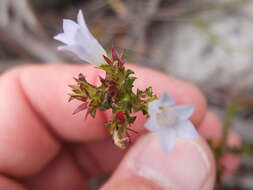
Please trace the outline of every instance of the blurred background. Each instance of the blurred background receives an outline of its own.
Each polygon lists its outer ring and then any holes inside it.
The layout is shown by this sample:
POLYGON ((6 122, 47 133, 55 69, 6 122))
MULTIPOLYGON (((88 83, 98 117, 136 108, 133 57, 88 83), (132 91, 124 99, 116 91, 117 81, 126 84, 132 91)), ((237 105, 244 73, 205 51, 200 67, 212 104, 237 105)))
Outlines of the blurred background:
MULTIPOLYGON (((225 120, 227 103, 233 101, 244 102, 233 123, 234 130, 238 132, 247 143, 253 144, 253 0, 247 0, 0 0, 0 73, 11 67, 29 63, 44 64, 52 64, 56 62, 67 61, 71 63, 81 63, 69 54, 57 52, 56 47, 59 43, 51 38, 56 34, 62 32, 62 18, 76 19, 78 9, 82 9, 89 27, 92 32, 105 48, 111 48, 112 44, 119 49, 127 48, 128 60, 132 62, 165 72, 171 75, 188 80, 198 85, 206 95, 210 109, 216 112, 222 120, 225 120)), ((241 168, 226 180, 222 185, 218 185, 216 189, 253 190, 253 160, 245 156, 241 168)))

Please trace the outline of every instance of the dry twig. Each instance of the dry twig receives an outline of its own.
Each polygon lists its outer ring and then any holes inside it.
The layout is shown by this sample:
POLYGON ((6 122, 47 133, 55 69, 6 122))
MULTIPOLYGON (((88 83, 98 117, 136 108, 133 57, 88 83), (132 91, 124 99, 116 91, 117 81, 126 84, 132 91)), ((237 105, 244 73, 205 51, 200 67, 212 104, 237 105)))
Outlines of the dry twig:
MULTIPOLYGON (((21 50, 22 53, 27 54, 39 61, 56 61, 61 59, 57 54, 52 45, 47 41, 46 36, 43 31, 36 18, 29 6, 26 0, 0 0, 0 30, 2 34, 1 37, 10 39, 9 41, 3 40, 0 41, 5 42, 4 47, 12 47, 8 43, 16 44, 17 48, 14 51, 21 50)), ((13 51, 12 49, 9 49, 9 51, 13 51)))

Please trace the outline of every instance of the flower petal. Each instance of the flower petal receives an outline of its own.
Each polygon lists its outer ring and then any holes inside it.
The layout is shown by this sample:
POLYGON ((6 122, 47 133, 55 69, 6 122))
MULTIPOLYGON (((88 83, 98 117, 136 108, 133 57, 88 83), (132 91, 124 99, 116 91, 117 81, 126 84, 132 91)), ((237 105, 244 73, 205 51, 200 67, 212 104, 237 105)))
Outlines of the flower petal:
POLYGON ((144 126, 145 126, 145 128, 152 132, 155 132, 159 130, 160 128, 154 117, 150 117, 147 122, 146 122, 144 126))
POLYGON ((64 46, 59 46, 57 49, 61 51, 69 51, 73 53, 74 54, 79 57, 79 59, 87 61, 90 63, 93 63, 89 60, 94 60, 94 57, 87 52, 86 51, 82 46, 76 45, 65 45, 67 46, 62 45, 64 46))
POLYGON ((81 27, 84 32, 86 38, 90 38, 90 39, 94 38, 92 34, 90 32, 84 18, 82 10, 79 10, 77 18, 77 22, 81 27))
POLYGON ((89 30, 88 32, 84 30, 82 29, 84 28, 79 28, 75 36, 75 41, 77 42, 78 46, 80 46, 82 50, 81 54, 78 56, 82 59, 92 64, 94 64, 98 66, 102 63, 104 62, 103 55, 106 55, 106 53, 102 46, 99 43, 93 36, 89 37, 89 30))
POLYGON ((164 103, 164 106, 170 106, 174 104, 175 104, 175 102, 173 98, 166 92, 164 92, 161 97, 160 100, 161 104, 163 105, 164 103))
POLYGON ((73 49, 76 48, 72 45, 60 45, 62 46, 58 46, 57 49, 57 50, 62 51, 69 51, 76 54, 77 53, 73 52, 73 49))
POLYGON ((90 63, 98 66, 105 62, 104 61, 103 56, 108 54, 106 54, 106 52, 96 39, 93 36, 90 32, 85 22, 82 11, 80 9, 77 16, 77 23, 69 19, 64 19, 63 22, 63 29, 64 33, 59 34, 54 37, 54 39, 58 40, 68 45, 66 46, 62 46, 58 47, 58 50, 65 50, 70 51, 75 54, 82 60, 86 61, 90 63))
POLYGON ((194 110, 194 106, 193 104, 190 104, 186 105, 182 105, 174 106, 173 108, 176 112, 179 119, 181 120, 185 120, 189 119, 192 114, 193 114, 194 110))
POLYGON ((166 153, 169 153, 173 148, 176 142, 176 130, 172 128, 166 128, 168 129, 161 130, 158 132, 157 133, 158 137, 162 147, 166 153))
POLYGON ((77 23, 70 19, 63 19, 63 32, 66 33, 71 33, 76 32, 76 31, 79 27, 79 25, 77 23))
POLYGON ((69 38, 67 39, 71 39, 73 42, 75 34, 80 26, 76 23, 73 21, 69 19, 63 19, 63 28, 64 34, 69 38))
POLYGON ((199 137, 198 133, 192 123, 188 120, 186 121, 184 121, 180 122, 176 127, 175 125, 176 132, 178 137, 183 139, 190 140, 194 139, 199 137))
MULTIPOLYGON (((78 56, 80 59, 84 59, 82 56, 83 52, 82 47, 74 45, 62 45, 61 47, 60 45, 57 49, 61 51, 69 51, 78 56)), ((88 59, 90 58, 85 58, 88 59)))
POLYGON ((56 35, 55 34, 54 39, 62 42, 66 44, 72 44, 73 43, 73 39, 69 38, 68 37, 65 33, 61 33, 56 35))
POLYGON ((77 19, 77 23, 81 26, 87 28, 86 22, 85 22, 82 10, 80 9, 78 12, 77 19))
POLYGON ((148 109, 150 117, 155 117, 155 115, 159 112, 160 100, 155 100, 151 102, 148 104, 148 109))

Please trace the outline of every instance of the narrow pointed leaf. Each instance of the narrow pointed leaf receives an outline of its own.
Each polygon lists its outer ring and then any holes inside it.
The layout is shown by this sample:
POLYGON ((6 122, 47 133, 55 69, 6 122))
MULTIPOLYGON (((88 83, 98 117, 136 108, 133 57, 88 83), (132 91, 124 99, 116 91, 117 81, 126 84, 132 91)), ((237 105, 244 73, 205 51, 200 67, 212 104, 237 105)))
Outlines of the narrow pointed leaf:
POLYGON ((124 49, 121 55, 121 60, 123 61, 125 58, 126 49, 124 49))
POLYGON ((112 57, 114 61, 119 60, 119 57, 115 48, 113 46, 112 49, 112 57))
POLYGON ((86 109, 87 109, 87 105, 88 104, 84 103, 80 105, 75 109, 77 110, 74 110, 73 115, 74 115, 86 109))
POLYGON ((79 73, 78 79, 81 81, 86 81, 85 76, 81 73, 79 73))
POLYGON ((107 65, 112 65, 112 63, 110 59, 108 57, 104 56, 103 56, 105 61, 107 61, 105 62, 109 64, 107 65))

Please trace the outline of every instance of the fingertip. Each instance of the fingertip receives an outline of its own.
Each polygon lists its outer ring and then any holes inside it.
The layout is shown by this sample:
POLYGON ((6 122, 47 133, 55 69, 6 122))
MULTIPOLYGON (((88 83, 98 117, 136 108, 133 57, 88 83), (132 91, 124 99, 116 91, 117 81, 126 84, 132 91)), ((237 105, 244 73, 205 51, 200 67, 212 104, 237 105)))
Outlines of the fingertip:
POLYGON ((114 174, 110 181, 106 184, 104 189, 110 189, 108 188, 118 184, 122 181, 126 184, 128 179, 132 181, 128 181, 129 189, 135 189, 134 187, 139 185, 141 180, 142 186, 146 185, 157 189, 186 189, 191 190, 204 189, 209 190, 213 189, 215 177, 215 169, 214 160, 211 152, 205 142, 201 138, 193 141, 177 140, 176 146, 174 148, 169 154, 166 154, 161 147, 155 134, 148 134, 140 138, 127 154, 114 174))
POLYGON ((46 165, 58 152, 60 148, 60 145, 44 127, 31 109, 25 98, 25 97, 19 83, 20 68, 10 70, 2 75, 0 78, 0 99, 5 101, 1 101, 0 110, 1 115, 0 126, 0 172, 10 176, 21 177, 32 175, 46 165))
POLYGON ((220 121, 216 114, 210 111, 208 111, 205 116, 198 129, 199 134, 206 139, 212 139, 216 141, 219 141, 221 139, 222 131, 222 126, 220 121))
MULTIPOLYGON (((187 92, 187 94, 184 100, 184 102, 190 102, 187 104, 193 104, 195 105, 195 109, 191 119, 197 128, 202 121, 207 111, 207 104, 206 99, 203 93, 202 92, 195 84, 181 80, 181 83, 184 83, 186 87, 186 92, 190 91, 189 96, 187 92), (191 102, 193 103, 190 103, 191 102)), ((183 95, 186 95, 184 94, 186 93, 182 92, 183 95)), ((182 104, 184 104, 183 102, 182 104)))

